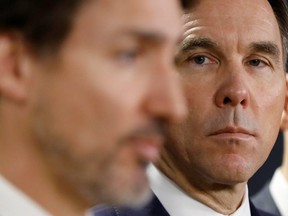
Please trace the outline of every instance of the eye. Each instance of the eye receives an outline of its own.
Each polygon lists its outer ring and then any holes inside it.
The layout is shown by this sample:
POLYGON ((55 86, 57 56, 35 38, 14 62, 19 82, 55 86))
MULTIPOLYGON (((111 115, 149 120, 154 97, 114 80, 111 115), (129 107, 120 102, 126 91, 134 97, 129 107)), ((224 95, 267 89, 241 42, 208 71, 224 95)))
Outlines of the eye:
POLYGON ((254 67, 261 67, 266 66, 269 64, 264 61, 260 59, 251 59, 253 60, 249 60, 248 63, 250 65, 254 67))
POLYGON ((195 58, 193 59, 196 64, 204 64, 205 62, 205 57, 203 56, 195 56, 197 57, 193 57, 195 58))
POLYGON ((122 50, 124 51, 119 51, 117 54, 117 56, 118 60, 122 62, 123 63, 131 63, 135 61, 139 55, 141 53, 137 50, 122 50))
POLYGON ((262 62, 258 59, 254 59, 249 61, 250 65, 255 66, 260 66, 258 65, 262 62))
POLYGON ((215 63, 215 61, 214 61, 210 58, 204 55, 195 55, 197 56, 192 56, 187 59, 187 63, 188 62, 192 64, 202 65, 211 64, 215 63))

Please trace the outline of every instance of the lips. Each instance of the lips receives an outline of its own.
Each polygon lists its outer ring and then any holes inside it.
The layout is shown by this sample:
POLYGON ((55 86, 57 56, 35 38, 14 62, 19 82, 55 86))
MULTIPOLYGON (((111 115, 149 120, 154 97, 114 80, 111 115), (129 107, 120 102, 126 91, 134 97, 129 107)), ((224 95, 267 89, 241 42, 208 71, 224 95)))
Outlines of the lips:
POLYGON ((165 140, 164 136, 156 134, 148 136, 144 137, 139 137, 132 140, 132 144, 135 150, 137 155, 143 160, 148 162, 150 161, 154 161, 158 159, 160 155, 160 150, 165 140))
POLYGON ((146 162, 154 161, 159 158, 160 152, 160 150, 162 146, 166 140, 168 135, 167 123, 163 120, 155 120, 155 121, 148 123, 141 127, 139 127, 133 131, 127 136, 123 139, 124 144, 125 143, 129 143, 135 152, 137 156, 141 161, 146 162))
POLYGON ((235 127, 229 126, 231 127, 227 127, 216 130, 208 135, 209 136, 220 138, 233 139, 248 139, 256 136, 254 132, 251 130, 245 128, 239 127, 233 126, 235 127))

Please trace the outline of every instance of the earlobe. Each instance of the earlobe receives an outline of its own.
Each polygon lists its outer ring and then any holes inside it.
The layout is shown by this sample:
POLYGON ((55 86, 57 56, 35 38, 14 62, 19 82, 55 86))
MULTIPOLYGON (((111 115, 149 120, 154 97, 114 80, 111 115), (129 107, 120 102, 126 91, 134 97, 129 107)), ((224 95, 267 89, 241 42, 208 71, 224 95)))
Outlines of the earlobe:
POLYGON ((0 35, 0 93, 1 97, 7 98, 16 102, 22 102, 25 100, 27 91, 26 86, 26 73, 21 66, 20 62, 21 54, 21 43, 18 38, 10 35, 0 35))

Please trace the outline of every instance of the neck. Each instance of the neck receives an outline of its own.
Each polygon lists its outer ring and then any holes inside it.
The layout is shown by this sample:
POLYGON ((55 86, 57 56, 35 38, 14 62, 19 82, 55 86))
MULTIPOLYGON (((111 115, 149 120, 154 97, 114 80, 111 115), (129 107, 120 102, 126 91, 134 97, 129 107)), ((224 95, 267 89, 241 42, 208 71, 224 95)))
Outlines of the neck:
POLYGON ((248 182, 233 184, 223 184, 219 183, 211 182, 204 178, 199 177, 195 178, 187 178, 179 168, 173 167, 173 165, 166 166, 160 163, 158 167, 163 173, 180 187, 186 194, 217 212, 225 215, 229 215, 235 212, 240 206, 244 197, 246 188, 246 183, 248 182))

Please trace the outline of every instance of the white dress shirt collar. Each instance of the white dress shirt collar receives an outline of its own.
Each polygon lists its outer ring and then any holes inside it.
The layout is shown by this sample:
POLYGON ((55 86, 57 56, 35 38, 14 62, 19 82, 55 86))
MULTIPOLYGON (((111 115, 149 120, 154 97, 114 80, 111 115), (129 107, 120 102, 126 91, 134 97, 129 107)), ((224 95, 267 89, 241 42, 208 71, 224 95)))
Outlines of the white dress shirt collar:
MULTIPOLYGON (((168 213, 172 216, 180 216, 178 215, 185 216, 198 215, 205 216, 224 216, 205 205, 195 200, 189 196, 183 191, 174 183, 157 169, 155 166, 152 165, 148 167, 148 174, 150 182, 150 186, 155 195, 156 195, 168 213)), ((245 194, 244 199, 240 207, 231 216, 251 216, 248 194, 248 189, 246 185, 246 190, 245 194)))
POLYGON ((34 216, 49 216, 50 214, 48 213, 43 209, 36 203, 21 191, 14 186, 10 183, 4 177, 0 175, 0 216, 21 216, 25 215, 34 216))
POLYGON ((288 197, 288 183, 285 178, 280 169, 279 167, 275 172, 272 179, 269 187, 271 195, 275 203, 281 214, 282 215, 288 215, 288 207, 287 203, 288 197))

